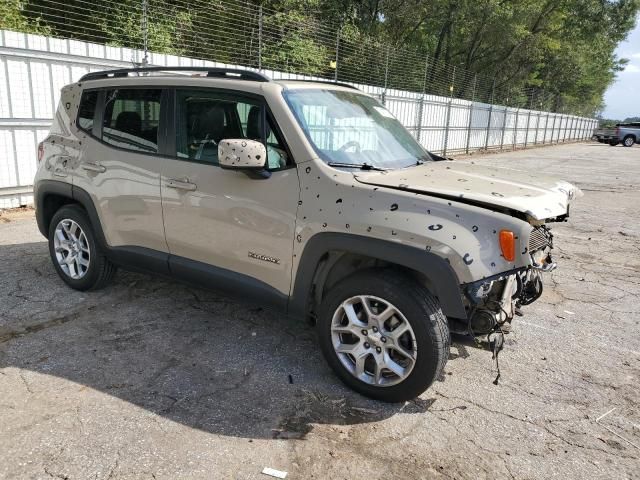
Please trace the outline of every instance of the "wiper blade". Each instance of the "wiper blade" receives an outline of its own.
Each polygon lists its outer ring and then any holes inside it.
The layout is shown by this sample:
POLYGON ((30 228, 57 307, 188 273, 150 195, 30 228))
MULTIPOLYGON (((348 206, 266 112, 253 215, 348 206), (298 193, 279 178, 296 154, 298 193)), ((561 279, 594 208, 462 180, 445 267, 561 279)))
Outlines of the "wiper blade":
POLYGON ((332 162, 328 162, 329 166, 341 168, 356 168, 367 171, 371 170, 378 171, 387 171, 387 169, 382 168, 378 167, 365 163, 352 163, 332 162))

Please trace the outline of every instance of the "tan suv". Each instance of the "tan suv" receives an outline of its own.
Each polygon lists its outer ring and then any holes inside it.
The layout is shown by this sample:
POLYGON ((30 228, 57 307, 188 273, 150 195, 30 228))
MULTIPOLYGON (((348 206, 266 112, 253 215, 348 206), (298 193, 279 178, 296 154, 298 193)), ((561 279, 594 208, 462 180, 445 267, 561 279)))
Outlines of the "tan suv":
POLYGON ((87 290, 102 287, 111 279, 117 266, 170 275, 202 287, 211 286, 316 322, 320 346, 329 364, 343 381, 362 394, 391 402, 415 398, 441 375, 449 354, 450 331, 482 335, 502 332, 519 307, 537 299, 542 291, 541 272, 555 268, 551 258, 552 238, 547 223, 567 219, 570 200, 580 191, 568 183, 512 170, 501 170, 445 160, 424 150, 386 108, 371 97, 345 84, 296 81, 271 81, 260 73, 219 69, 149 68, 90 73, 64 89, 50 133, 39 147, 35 191, 38 227, 48 239, 53 263, 61 278, 74 289, 87 290))

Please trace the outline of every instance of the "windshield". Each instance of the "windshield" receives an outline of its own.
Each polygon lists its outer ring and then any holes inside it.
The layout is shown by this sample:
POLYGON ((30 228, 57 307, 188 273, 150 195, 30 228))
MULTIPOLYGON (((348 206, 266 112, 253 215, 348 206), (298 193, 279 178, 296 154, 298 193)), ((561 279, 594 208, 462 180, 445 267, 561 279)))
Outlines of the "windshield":
POLYGON ((354 92, 319 89, 288 90, 284 92, 285 99, 315 150, 322 159, 329 163, 355 164, 387 169, 404 168, 431 159, 429 155, 391 113, 371 97, 354 92))

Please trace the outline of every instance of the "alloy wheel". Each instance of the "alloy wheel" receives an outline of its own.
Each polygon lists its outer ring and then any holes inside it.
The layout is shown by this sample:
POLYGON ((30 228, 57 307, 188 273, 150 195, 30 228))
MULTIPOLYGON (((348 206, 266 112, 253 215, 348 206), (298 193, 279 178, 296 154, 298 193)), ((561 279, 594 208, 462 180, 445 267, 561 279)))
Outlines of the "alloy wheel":
POLYGON ((410 374, 415 364, 417 355, 417 343, 412 327, 402 313, 388 301, 371 295, 359 295, 348 299, 341 303, 333 315, 331 326, 331 334, 334 350, 342 364, 353 376, 370 385, 381 387, 396 385, 406 379, 410 374))
POLYGON ((54 234, 54 249, 57 262, 64 273, 71 278, 75 280, 83 278, 86 274, 90 264, 91 254, 86 235, 78 223, 70 219, 63 219, 57 224, 54 234))

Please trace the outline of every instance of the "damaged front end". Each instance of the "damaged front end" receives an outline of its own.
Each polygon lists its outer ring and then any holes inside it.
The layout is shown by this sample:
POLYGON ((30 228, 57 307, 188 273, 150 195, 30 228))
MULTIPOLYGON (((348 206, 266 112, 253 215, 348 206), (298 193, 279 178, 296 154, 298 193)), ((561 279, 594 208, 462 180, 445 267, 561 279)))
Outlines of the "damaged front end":
POLYGON ((467 320, 466 325, 459 325, 452 330, 456 333, 463 333, 472 335, 476 337, 486 335, 499 330, 505 333, 510 330, 510 324, 515 315, 521 315, 521 307, 533 303, 541 296, 543 289, 542 274, 553 271, 556 267, 556 263, 552 260, 551 253, 553 246, 553 236, 549 228, 545 225, 539 225, 532 230, 527 250, 531 258, 531 265, 503 273, 464 285, 463 289, 467 311, 467 320))
POLYGON ((532 230, 527 250, 531 258, 531 265, 510 271, 464 285, 463 288, 467 311, 467 322, 450 322, 451 333, 460 333, 473 336, 478 345, 484 339, 492 352, 497 374, 493 383, 497 385, 500 375, 498 356, 503 347, 505 334, 510 332, 512 319, 517 315, 522 315, 521 308, 534 302, 542 295, 543 289, 542 274, 556 269, 556 263, 552 260, 553 236, 547 225, 538 225, 532 230))

